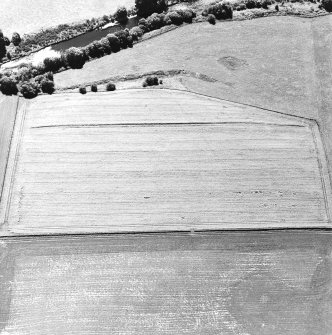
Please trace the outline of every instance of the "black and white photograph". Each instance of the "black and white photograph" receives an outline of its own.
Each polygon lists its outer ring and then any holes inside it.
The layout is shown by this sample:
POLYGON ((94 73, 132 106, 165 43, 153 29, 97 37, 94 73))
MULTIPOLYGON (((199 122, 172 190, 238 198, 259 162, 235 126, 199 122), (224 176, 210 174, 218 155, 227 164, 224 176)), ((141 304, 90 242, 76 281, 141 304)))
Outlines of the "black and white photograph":
POLYGON ((0 0, 0 335, 332 335, 332 0, 0 0))

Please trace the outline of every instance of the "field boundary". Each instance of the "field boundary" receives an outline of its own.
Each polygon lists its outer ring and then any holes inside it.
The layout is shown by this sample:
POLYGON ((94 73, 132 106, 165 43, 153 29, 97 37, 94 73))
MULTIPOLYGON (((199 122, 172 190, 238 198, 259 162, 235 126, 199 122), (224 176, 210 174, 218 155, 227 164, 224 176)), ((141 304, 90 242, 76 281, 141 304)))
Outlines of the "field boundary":
POLYGON ((12 98, 14 97, 4 97, 0 104, 0 114, 3 114, 2 123, 1 121, 0 128, 1 149, 0 152, 0 201, 1 201, 6 174, 8 162, 9 153, 13 135, 17 113, 17 109, 19 102, 19 97, 12 98), (10 118, 5 118, 8 114, 10 118))
POLYGON ((19 151, 20 146, 23 134, 23 130, 26 112, 27 103, 26 99, 18 98, 18 102, 16 114, 16 120, 13 131, 12 136, 12 141, 7 162, 6 177, 4 181, 3 189, 2 196, 3 194, 2 200, 0 204, 0 229, 3 229, 6 224, 9 209, 11 201, 12 186, 16 170, 19 151))

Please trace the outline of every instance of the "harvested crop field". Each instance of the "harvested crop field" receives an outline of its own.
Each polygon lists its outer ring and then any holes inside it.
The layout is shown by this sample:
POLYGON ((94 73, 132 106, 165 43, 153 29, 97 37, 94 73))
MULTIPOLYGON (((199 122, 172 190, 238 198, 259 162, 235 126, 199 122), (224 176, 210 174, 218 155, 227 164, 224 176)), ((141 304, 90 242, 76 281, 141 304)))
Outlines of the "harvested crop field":
POLYGON ((2 205, 3 235, 12 234, 165 231, 221 229, 288 227, 328 227, 330 223, 330 200, 331 192, 326 163, 319 132, 315 122, 181 91, 140 89, 96 94, 85 96, 73 94, 40 97, 30 102, 20 111, 10 158, 2 205))
POLYGON ((16 335, 73 334, 172 334, 231 335, 235 334, 276 335, 328 335, 332 334, 331 303, 331 234, 314 232, 275 231, 271 232, 255 232, 129 235, 33 238, 19 238, 3 239, 0 248, 0 286, 2 302, 0 306, 0 333, 16 335))
POLYGON ((7 166, 7 160, 10 148, 11 141, 12 135, 18 104, 18 97, 1 97, 0 100, 0 199, 1 201, 2 190, 5 174, 7 166))
POLYGON ((201 81, 188 77, 181 78, 182 83, 188 90, 242 103, 247 103, 282 112, 315 119, 320 123, 330 161, 332 161, 332 126, 331 113, 332 105, 330 92, 332 83, 330 60, 332 56, 332 15, 311 19, 292 17, 271 17, 239 22, 219 22, 215 26, 205 23, 188 25, 136 45, 130 49, 87 63, 82 70, 70 70, 55 75, 55 81, 58 87, 65 87, 121 75, 161 70, 182 69, 203 74, 216 79, 215 83, 201 81))

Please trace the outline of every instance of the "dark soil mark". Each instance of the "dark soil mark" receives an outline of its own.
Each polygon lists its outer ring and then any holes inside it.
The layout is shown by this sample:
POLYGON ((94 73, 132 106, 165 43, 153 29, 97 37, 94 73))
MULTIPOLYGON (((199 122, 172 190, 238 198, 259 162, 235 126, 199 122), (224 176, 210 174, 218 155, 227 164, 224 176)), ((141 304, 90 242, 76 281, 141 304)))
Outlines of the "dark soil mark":
POLYGON ((237 70, 243 67, 248 66, 248 63, 244 60, 239 59, 235 57, 230 56, 226 56, 221 58, 220 59, 219 57, 218 62, 223 65, 230 70, 237 70))

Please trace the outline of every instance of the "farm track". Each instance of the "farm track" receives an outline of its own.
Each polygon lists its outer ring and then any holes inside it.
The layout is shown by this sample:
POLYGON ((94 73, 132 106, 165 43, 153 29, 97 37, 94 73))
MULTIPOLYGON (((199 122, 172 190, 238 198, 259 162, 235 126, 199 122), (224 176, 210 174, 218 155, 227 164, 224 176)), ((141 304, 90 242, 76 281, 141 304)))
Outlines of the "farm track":
POLYGON ((18 97, 1 97, 0 102, 0 200, 1 202, 2 189, 6 171, 7 165, 7 160, 10 148, 11 141, 12 137, 12 133, 14 125, 16 114, 18 102, 18 97))

